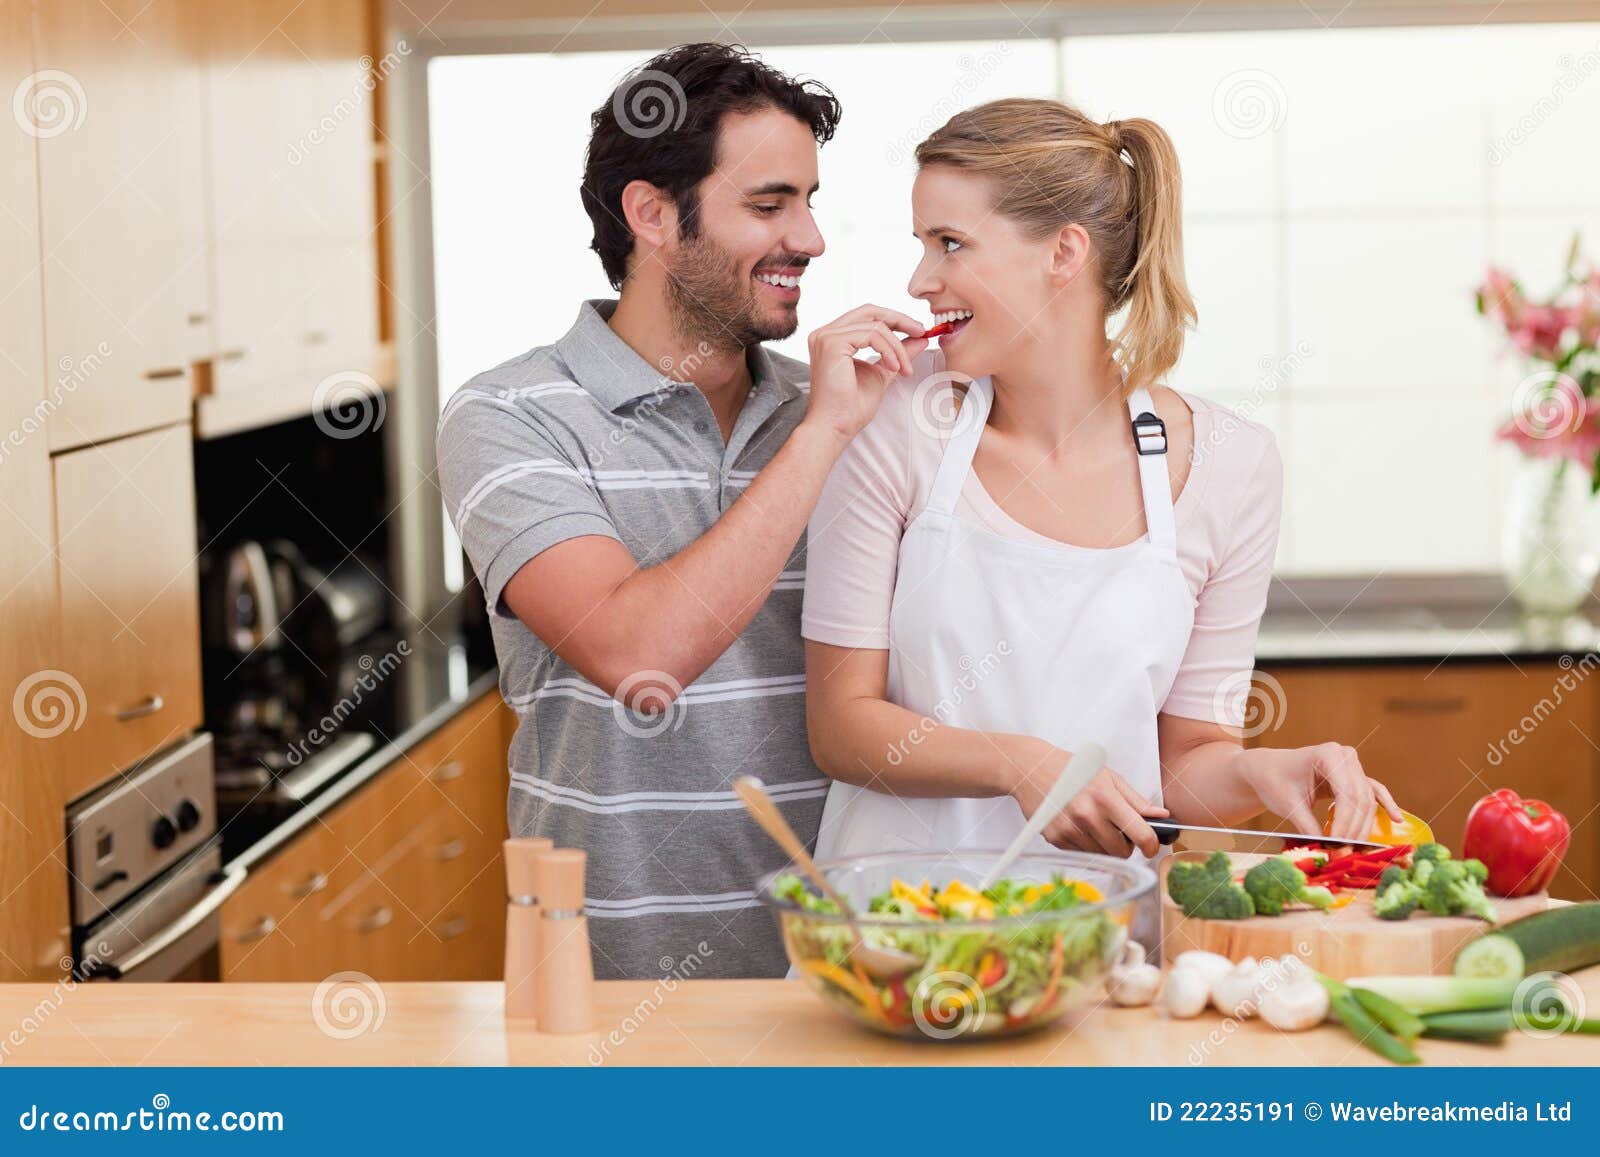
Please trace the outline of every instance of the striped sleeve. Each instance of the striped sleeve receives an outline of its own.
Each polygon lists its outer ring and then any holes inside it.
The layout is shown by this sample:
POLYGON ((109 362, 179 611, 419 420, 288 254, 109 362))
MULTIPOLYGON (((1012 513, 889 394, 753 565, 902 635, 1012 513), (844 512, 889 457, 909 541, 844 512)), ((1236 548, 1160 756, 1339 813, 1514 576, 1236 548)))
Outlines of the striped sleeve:
POLYGON ((585 468, 538 425, 536 416, 500 392, 468 386, 455 394, 441 416, 437 437, 438 479, 445 508, 478 577, 491 610, 505 617, 515 617, 502 600, 505 585, 524 564, 549 548, 571 538, 596 535, 621 539, 585 468))

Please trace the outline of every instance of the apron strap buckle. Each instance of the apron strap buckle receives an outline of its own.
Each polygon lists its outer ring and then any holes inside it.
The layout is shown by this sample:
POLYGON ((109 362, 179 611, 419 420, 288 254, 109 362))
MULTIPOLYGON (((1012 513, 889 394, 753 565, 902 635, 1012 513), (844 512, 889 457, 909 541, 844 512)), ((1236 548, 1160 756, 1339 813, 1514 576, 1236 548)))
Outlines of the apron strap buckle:
POLYGON ((1145 411, 1136 416, 1131 423, 1138 455, 1164 455, 1167 450, 1167 439, 1165 423, 1153 412, 1145 411))

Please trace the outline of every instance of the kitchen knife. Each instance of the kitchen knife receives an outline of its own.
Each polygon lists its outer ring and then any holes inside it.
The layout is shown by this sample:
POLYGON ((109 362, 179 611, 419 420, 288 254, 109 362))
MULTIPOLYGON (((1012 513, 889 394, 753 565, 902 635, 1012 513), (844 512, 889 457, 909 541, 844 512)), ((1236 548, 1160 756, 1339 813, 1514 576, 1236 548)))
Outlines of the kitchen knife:
POLYGON ((1291 832, 1281 832, 1207 826, 1147 818, 1147 823, 1156 832, 1160 844, 1167 845, 1173 843, 1181 832, 1201 832, 1233 836, 1275 839, 1286 843, 1291 840, 1298 841, 1313 841, 1324 844, 1334 844, 1376 849, 1388 846, 1380 843, 1365 840, 1337 839, 1323 835, 1309 835, 1291 832))

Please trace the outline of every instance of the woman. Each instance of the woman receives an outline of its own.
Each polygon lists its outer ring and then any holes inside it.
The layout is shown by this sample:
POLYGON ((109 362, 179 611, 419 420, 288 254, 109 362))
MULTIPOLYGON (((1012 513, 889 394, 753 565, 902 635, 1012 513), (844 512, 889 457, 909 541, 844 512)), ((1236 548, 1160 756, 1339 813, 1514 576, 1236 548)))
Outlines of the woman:
MULTIPOLYGON (((1365 774, 1354 749, 1333 742, 1292 750, 1242 748, 1243 706, 1278 535, 1282 466, 1271 433, 1220 408, 1157 384, 1174 367, 1195 312, 1182 271, 1179 164, 1167 133, 1147 119, 1097 123, 1056 101, 1003 99, 959 114, 918 147, 912 219, 924 252, 909 287, 940 319, 963 317, 938 351, 922 352, 836 466, 810 525, 805 608, 810 745, 831 784, 817 855, 1006 846, 1039 804, 1076 747, 1091 740, 1107 749, 1107 765, 1044 831, 1049 844, 1121 857, 1159 852, 1149 817, 1223 826, 1269 809, 1301 831, 1314 831, 1313 802, 1331 795, 1337 807, 1334 836, 1366 836, 1380 806, 1401 818, 1388 789, 1365 774), (1121 313, 1119 332, 1108 340, 1107 319, 1121 313)), ((826 329, 812 336, 813 375, 849 371, 826 329)), ((893 351, 902 367, 927 344, 916 336, 893 351)))

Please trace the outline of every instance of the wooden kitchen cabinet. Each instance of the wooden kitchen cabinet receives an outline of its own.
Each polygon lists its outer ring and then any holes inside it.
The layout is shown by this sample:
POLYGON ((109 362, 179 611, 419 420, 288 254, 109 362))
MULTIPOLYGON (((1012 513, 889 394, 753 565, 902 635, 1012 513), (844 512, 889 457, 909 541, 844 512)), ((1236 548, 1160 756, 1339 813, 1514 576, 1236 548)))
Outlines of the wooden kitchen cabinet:
POLYGON ((176 740, 201 725, 202 711, 192 451, 189 425, 179 425, 57 455, 52 459, 56 520, 56 564, 60 602, 60 650, 63 672, 81 687, 82 725, 65 731, 54 741, 60 746, 66 797, 73 798, 100 784, 145 755, 176 740))
POLYGON ((1574 828, 1571 850, 1551 892, 1566 899, 1589 900, 1600 894, 1600 824, 1594 819, 1600 796, 1600 695, 1580 667, 1568 668, 1552 661, 1531 662, 1268 668, 1258 674, 1259 703, 1269 705, 1262 721, 1276 723, 1250 743, 1257 746, 1294 747, 1335 740, 1356 748, 1369 775, 1387 784, 1402 807, 1427 819, 1440 840, 1459 852, 1468 810, 1480 797, 1503 786, 1546 801, 1567 815, 1574 828))
POLYGON ((500 843, 504 837, 507 781, 500 698, 492 693, 462 711, 257 869, 223 908, 221 952, 224 981, 320 980, 337 971, 359 971, 378 980, 495 979, 503 968, 505 890, 500 843))
POLYGON ((376 363, 378 332, 371 91, 367 0, 328 0, 314 4, 269 0, 236 7, 209 28, 205 50, 205 86, 209 111, 210 189, 214 227, 213 391, 218 413, 246 410, 268 418, 309 412, 318 382, 336 371, 370 371, 376 363))
POLYGON ((43 261, 49 447, 57 451, 187 419, 191 400, 191 363, 205 354, 206 298, 200 78, 194 31, 196 0, 55 0, 35 6, 35 107, 52 116, 37 132, 43 261))
MULTIPOLYGON (((61 848, 63 805, 57 727, 70 726, 70 716, 50 716, 48 696, 63 684, 55 677, 58 615, 55 568, 46 561, 53 535, 50 465, 45 433, 37 427, 39 408, 46 401, 36 138, 8 120, 0 134, 0 266, 7 286, 0 294, 0 432, 0 483, 0 592, 4 592, 4 619, 0 626, 0 684, 12 709, 0 713, 0 925, 0 982, 59 979, 61 957, 69 951, 67 889, 62 873, 49 867, 61 848)), ((29 0, 0 0, 0 94, 15 94, 34 70, 29 0)))

